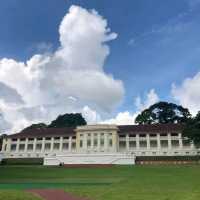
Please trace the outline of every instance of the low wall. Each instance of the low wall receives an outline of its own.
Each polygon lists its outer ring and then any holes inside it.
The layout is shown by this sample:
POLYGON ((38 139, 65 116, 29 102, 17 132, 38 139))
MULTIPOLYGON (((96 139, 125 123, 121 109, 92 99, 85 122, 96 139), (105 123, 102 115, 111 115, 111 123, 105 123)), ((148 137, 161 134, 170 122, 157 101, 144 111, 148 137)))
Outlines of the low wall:
POLYGON ((134 165, 135 163, 135 157, 134 155, 124 154, 70 154, 66 155, 58 155, 54 157, 45 157, 44 160, 44 165, 53 166, 60 165, 61 163, 65 165, 84 165, 82 164, 91 165, 134 165))

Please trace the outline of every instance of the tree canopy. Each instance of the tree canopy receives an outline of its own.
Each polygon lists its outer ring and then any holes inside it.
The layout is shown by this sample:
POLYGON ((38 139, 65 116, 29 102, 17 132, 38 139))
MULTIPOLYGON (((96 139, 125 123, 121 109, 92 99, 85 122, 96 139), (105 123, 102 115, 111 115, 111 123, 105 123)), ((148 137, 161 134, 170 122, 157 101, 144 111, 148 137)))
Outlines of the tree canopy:
POLYGON ((44 123, 39 123, 37 124, 33 124, 30 126, 24 129, 23 130, 23 131, 33 129, 38 129, 47 128, 47 125, 44 123))
POLYGON ((136 118, 135 121, 135 123, 140 124, 154 124, 159 123, 163 124, 170 123, 182 123, 186 122, 190 117, 191 119, 191 115, 188 109, 187 108, 183 108, 182 106, 171 103, 165 102, 159 102, 155 104, 154 104, 140 113, 136 118))
POLYGON ((196 117, 189 119, 186 124, 185 129, 183 131, 183 136, 188 138, 192 141, 194 142, 195 146, 200 147, 200 110, 197 115, 196 116, 196 117))
POLYGON ((55 119, 57 120, 52 121, 50 125, 47 127, 52 128, 56 128, 71 127, 75 127, 81 125, 85 125, 87 124, 85 120, 80 113, 76 113, 74 114, 73 113, 69 114, 60 115, 55 119))

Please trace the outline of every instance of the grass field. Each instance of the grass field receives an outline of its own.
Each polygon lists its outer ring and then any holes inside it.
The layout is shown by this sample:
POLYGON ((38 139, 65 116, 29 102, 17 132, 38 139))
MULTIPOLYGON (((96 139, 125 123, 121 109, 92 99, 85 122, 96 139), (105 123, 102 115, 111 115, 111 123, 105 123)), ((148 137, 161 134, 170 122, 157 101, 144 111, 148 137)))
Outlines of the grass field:
POLYGON ((64 168, 54 167, 32 166, 5 166, 0 167, 0 200, 20 200, 24 199, 29 200, 37 200, 39 199, 27 193, 23 190, 33 188, 62 188, 66 191, 81 196, 89 197, 92 200, 200 200, 200 166, 119 166, 108 168, 64 168))

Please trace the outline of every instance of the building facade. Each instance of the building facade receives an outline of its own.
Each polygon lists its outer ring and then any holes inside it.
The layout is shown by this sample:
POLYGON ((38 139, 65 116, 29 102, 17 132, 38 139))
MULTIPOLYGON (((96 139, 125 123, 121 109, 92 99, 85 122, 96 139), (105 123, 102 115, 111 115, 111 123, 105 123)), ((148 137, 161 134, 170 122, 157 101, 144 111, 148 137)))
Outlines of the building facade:
POLYGON ((2 153, 4 158, 35 158, 40 157, 44 158, 44 165, 59 165, 60 163, 69 164, 134 164, 136 156, 171 156, 200 155, 200 150, 196 149, 194 145, 187 138, 183 138, 182 135, 183 125, 179 124, 157 124, 155 125, 126 125, 122 126, 110 125, 89 125, 77 127, 76 129, 70 128, 57 128, 35 129, 26 130, 16 134, 6 136, 3 140, 2 153))

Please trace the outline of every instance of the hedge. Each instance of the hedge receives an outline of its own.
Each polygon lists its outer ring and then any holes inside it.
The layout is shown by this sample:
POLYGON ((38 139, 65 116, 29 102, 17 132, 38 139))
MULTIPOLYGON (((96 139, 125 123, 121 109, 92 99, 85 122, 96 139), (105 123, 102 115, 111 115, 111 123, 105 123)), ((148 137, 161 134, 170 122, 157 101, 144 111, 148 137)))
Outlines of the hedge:
POLYGON ((43 158, 6 158, 1 161, 1 165, 43 165, 43 158))
POLYGON ((196 161, 194 162, 198 161, 196 162, 200 161, 200 156, 140 156, 136 157, 136 162, 147 161, 196 161))

